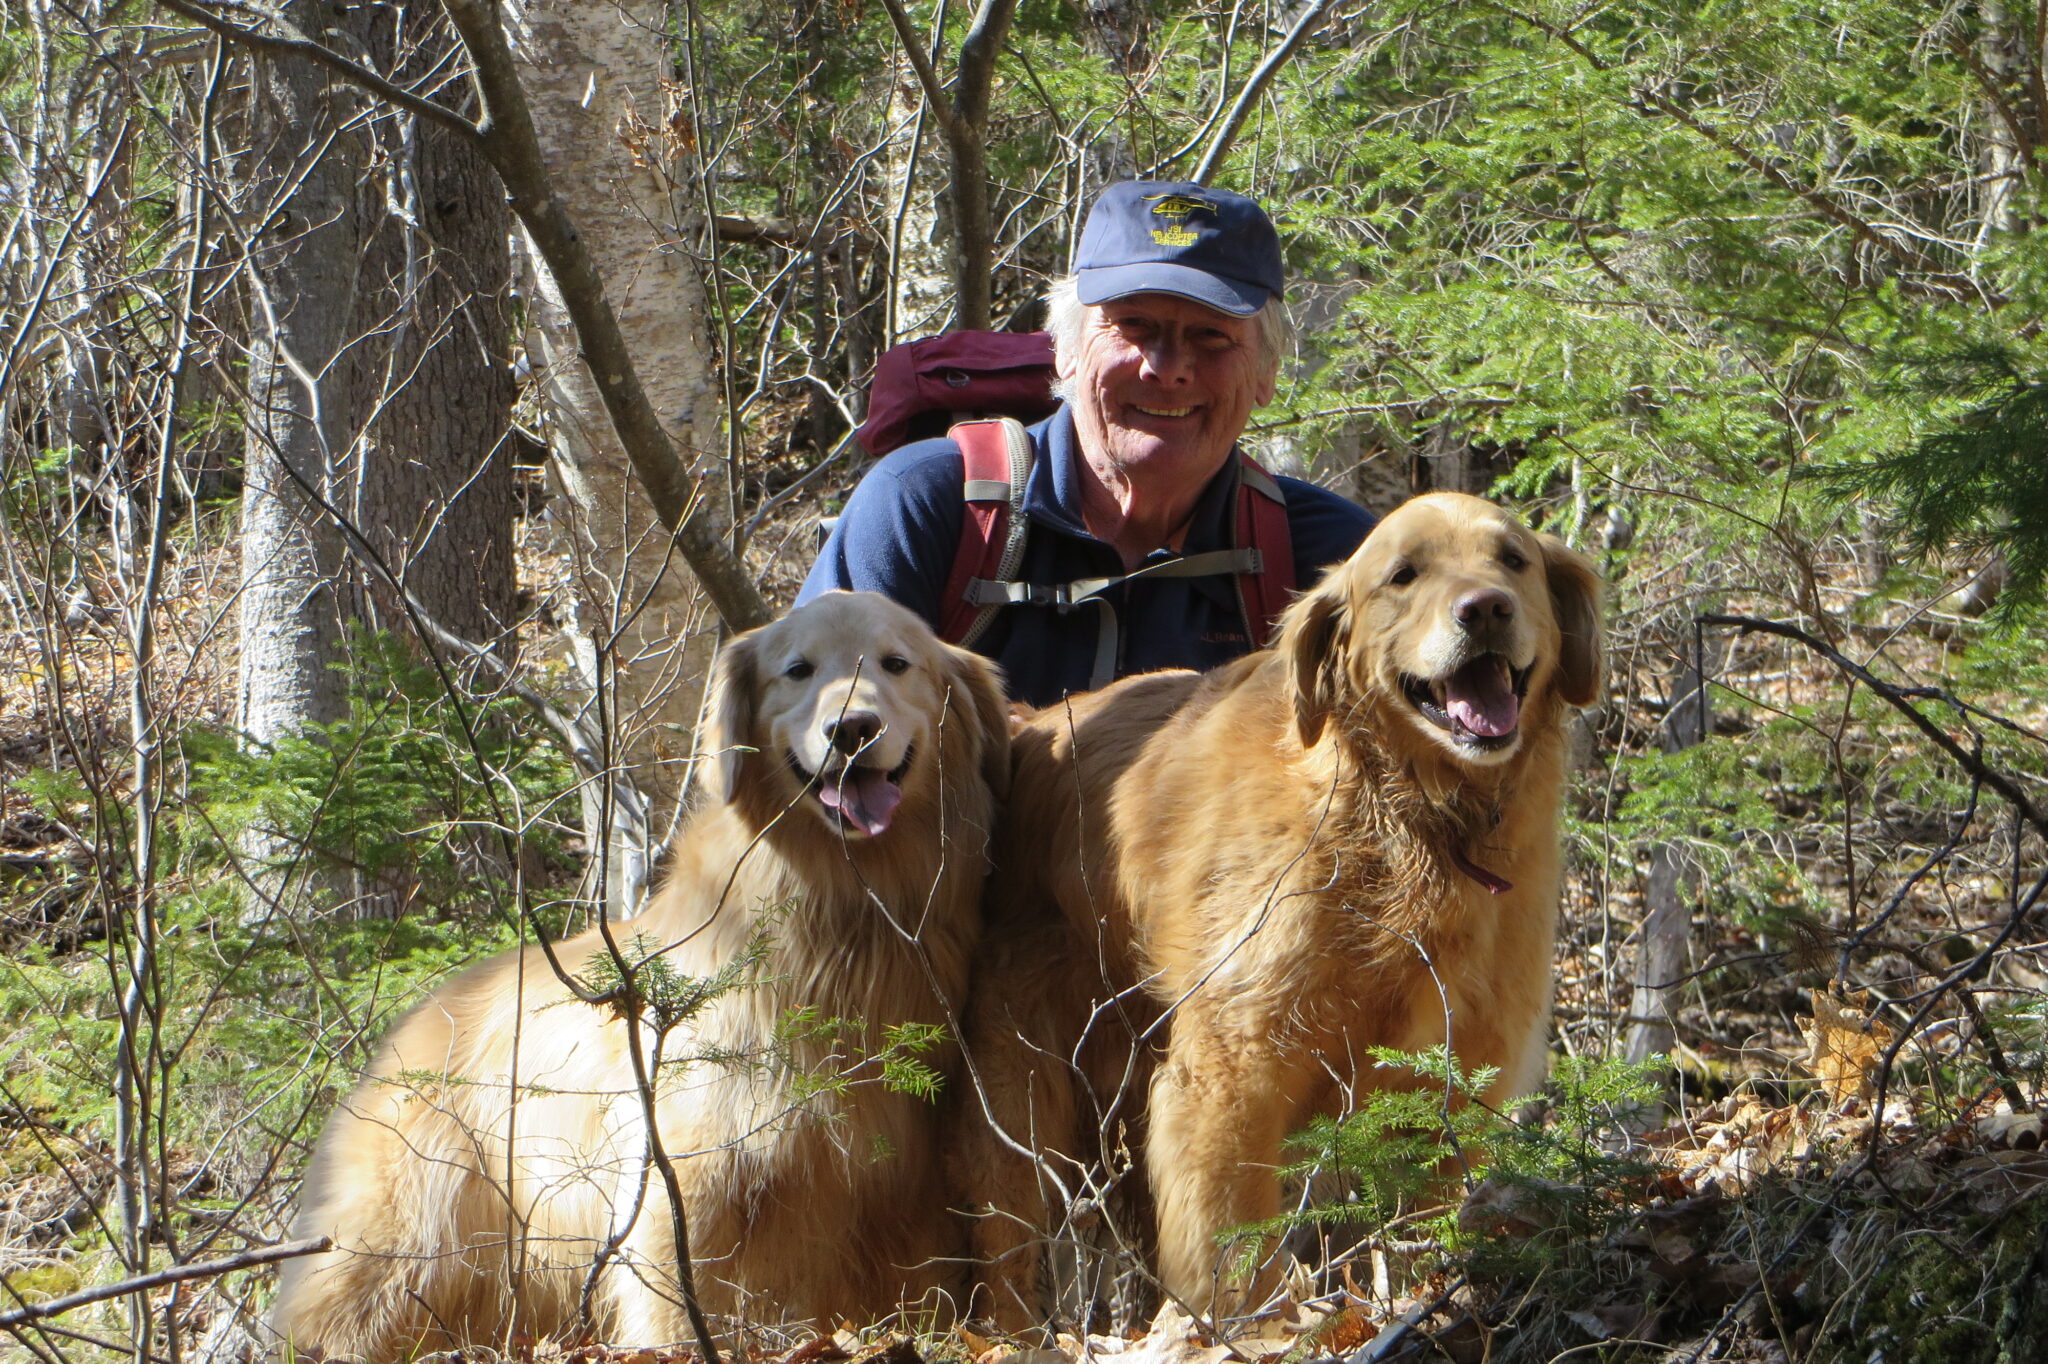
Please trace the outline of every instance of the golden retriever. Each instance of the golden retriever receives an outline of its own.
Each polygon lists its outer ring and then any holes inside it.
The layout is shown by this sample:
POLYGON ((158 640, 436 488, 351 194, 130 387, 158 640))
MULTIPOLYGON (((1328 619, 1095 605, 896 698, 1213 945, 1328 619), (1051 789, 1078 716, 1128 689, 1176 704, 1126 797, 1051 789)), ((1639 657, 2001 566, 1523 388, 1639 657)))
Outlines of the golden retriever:
POLYGON ((296 1235, 332 1235, 338 1248, 286 1268, 270 1325, 299 1355, 387 1364, 426 1350, 586 1332, 641 1347, 687 1337, 680 1274, 690 1271, 707 1312, 868 1321, 947 1282, 957 1250, 938 1177, 936 1106, 879 1080, 876 1061, 901 1025, 945 1025, 964 995, 997 800, 1008 776, 1008 728, 997 674, 980 657, 940 643, 913 614, 877 595, 836 593, 727 644, 714 667, 710 748, 716 751, 715 790, 680 833, 666 882, 641 916, 555 945, 560 968, 601 993, 621 979, 613 954, 635 967, 639 1009, 617 990, 593 1004, 563 983, 540 945, 509 953, 460 975, 401 1021, 363 1082, 335 1114, 311 1164, 296 1235), (679 1258, 663 1162, 652 1154, 640 1075, 655 1075, 652 1110, 686 1218, 687 1252, 679 1258), (739 984, 687 1009, 694 984, 721 976, 739 984))
POLYGON ((954 1154, 954 1181, 980 1216, 974 1237, 998 1318, 1015 1327, 1038 1315, 1034 1241, 1073 1233, 1058 1222, 1078 1173, 1126 1140, 1142 1145, 1161 1287, 1185 1303, 1222 1309, 1256 1301, 1276 1281, 1272 1255, 1247 1283, 1233 1285, 1225 1233, 1280 1213, 1283 1140, 1316 1115, 1347 1112, 1366 1090, 1426 1082, 1374 1067, 1369 1046, 1417 1051, 1448 1044, 1465 1068, 1499 1067, 1489 1101, 1528 1093, 1543 1079, 1559 884, 1558 817, 1566 764, 1568 707, 1591 705, 1600 693, 1599 579, 1586 559, 1478 497, 1437 493, 1406 502, 1284 615, 1275 647, 1211 672, 1142 675, 1036 715, 1015 737, 1015 769, 967 1040, 1000 1131, 968 1131, 954 1154), (1117 1097, 1147 1093, 1142 1115, 1117 1097))

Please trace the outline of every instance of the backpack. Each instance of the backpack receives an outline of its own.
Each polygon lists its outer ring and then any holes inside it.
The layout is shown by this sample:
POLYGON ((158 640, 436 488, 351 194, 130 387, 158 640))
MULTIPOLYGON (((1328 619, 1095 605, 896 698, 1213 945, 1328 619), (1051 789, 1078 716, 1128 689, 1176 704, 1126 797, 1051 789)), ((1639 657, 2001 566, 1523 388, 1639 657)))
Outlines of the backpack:
POLYGON ((868 415, 854 436, 869 456, 878 457, 912 441, 944 435, 953 424, 976 417, 1009 416, 1030 424, 1050 415, 1059 404, 1050 391, 1055 377, 1053 342, 1047 333, 957 331, 892 347, 878 359, 869 392, 868 415))
POLYGON ((1049 390, 1054 376, 1051 338, 1046 335, 964 331, 894 347, 878 359, 867 420, 855 435, 865 449, 877 457, 911 440, 946 433, 963 451, 963 514, 960 538, 943 594, 938 634, 948 642, 971 648, 1005 605, 1028 604, 1070 609, 1094 600, 1103 610, 1105 625, 1090 686, 1104 686, 1114 675, 1116 633, 1103 592, 1133 578, 1232 575, 1253 648, 1265 646, 1295 587, 1294 561, 1284 493, 1268 473, 1240 452, 1232 548, 1187 556, 1120 575, 1049 585, 1018 581, 1029 524, 1022 502, 1035 454, 1024 423, 1042 419, 1058 407, 1049 390))

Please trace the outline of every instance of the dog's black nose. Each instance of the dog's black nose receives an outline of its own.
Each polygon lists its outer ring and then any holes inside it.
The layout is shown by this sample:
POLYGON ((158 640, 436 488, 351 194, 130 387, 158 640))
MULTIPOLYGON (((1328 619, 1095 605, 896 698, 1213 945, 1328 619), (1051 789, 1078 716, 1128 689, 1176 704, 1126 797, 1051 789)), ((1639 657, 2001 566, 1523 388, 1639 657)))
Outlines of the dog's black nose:
POLYGON ((1514 613, 1514 600, 1503 590, 1496 588, 1485 588, 1471 593, 1458 600, 1454 607, 1454 615, 1461 624, 1468 626, 1478 626, 1490 620, 1510 620, 1514 613))
POLYGON ((879 737, 883 727, 880 718, 871 712, 848 711, 825 723, 824 732, 835 748, 842 753, 852 755, 879 737))

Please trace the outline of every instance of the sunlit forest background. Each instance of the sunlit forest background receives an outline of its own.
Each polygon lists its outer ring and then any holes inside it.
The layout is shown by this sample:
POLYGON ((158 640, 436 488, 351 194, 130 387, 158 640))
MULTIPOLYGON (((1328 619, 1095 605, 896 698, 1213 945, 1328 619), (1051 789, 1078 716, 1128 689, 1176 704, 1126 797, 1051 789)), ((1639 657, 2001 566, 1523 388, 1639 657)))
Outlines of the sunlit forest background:
MULTIPOLYGON (((1610 583, 1611 691, 1578 733, 1551 1094, 1469 1137, 1519 1177, 1450 1214, 1394 1216, 1305 1291, 1339 1327, 1293 1358, 2027 1360, 2048 1357, 2048 1220, 2038 1107, 2048 1090, 2048 669, 2047 6, 1860 0, 1434 4, 1434 0, 794 0, 389 0, 10 0, 0 8, 0 1337, 10 1358, 253 1359, 304 1163, 324 1117, 395 1017, 464 962, 640 903, 687 794, 704 672, 718 637, 785 607, 866 455, 852 438, 881 352, 954 327, 1031 330, 1095 191, 1128 177, 1199 179, 1259 197, 1280 221, 1300 342, 1247 439, 1262 459, 1384 510, 1416 490, 1485 492, 1598 559, 1610 583)), ((990 1360, 1007 1345, 898 1323, 845 1323, 843 1348, 990 1360)), ((1399 1163, 1370 1149, 1327 1152, 1375 1207, 1399 1163)))

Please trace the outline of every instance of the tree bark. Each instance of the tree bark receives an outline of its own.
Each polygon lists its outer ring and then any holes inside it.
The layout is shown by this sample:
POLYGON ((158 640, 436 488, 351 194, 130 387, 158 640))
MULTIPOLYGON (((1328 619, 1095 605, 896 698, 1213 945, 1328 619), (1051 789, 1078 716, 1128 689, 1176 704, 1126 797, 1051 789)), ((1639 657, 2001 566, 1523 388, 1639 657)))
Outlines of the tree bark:
MULTIPOLYGON (((359 332, 376 343, 358 370, 357 411, 368 424, 350 472, 352 519, 416 603, 445 628, 475 643, 509 642, 514 597, 513 524, 516 513, 509 439, 516 393, 505 299, 509 284, 509 218, 497 178, 471 141, 430 120, 396 112, 382 121, 390 182, 381 196, 363 196, 364 282, 358 304, 359 332)), ((408 7, 381 22, 372 48, 402 80, 417 79, 450 56, 456 43, 436 8, 408 7)), ((413 633, 395 594, 372 574, 364 591, 374 623, 407 638, 413 633)))
MULTIPOLYGON (((688 177, 667 146, 669 56, 660 4, 592 4, 584 0, 524 0, 513 13, 514 50, 556 199, 575 204, 576 230, 600 277, 661 429, 683 463, 703 534, 722 537, 731 523, 721 398, 713 366, 717 354, 698 265, 677 224, 689 215, 688 177)), ((573 567, 573 585, 562 607, 577 675, 588 699, 585 718, 607 736, 611 759, 652 802, 658 828, 674 809, 718 622, 635 472, 586 363, 571 300, 553 271, 534 259, 544 248, 529 235, 525 275, 532 292, 528 349, 541 370, 558 495, 549 507, 556 543, 573 567)), ((619 808, 594 789, 586 809, 586 828, 612 828, 604 840, 603 899, 615 911, 637 906, 652 871, 646 836, 606 812, 619 808)))
MULTIPOLYGON (((1693 861, 1682 843, 1669 841, 1653 845, 1645 891, 1646 914, 1641 930, 1623 1056, 1634 1064, 1669 1053, 1676 1042, 1675 1004, 1689 964, 1691 906, 1697 878, 1693 861)), ((1712 728, 1705 639, 1696 631, 1682 648, 1671 686, 1671 700, 1658 738, 1666 753, 1678 753, 1705 742, 1712 728)))
MULTIPOLYGON (((347 708, 343 677, 336 669, 342 646, 346 557, 340 533, 318 504, 334 496, 330 473, 350 442, 346 348, 351 337, 358 251, 355 197, 362 159, 357 141, 343 130, 352 93, 305 62, 257 60, 253 117, 253 201, 262 206, 252 237, 248 276, 250 326, 239 604, 240 667, 236 725, 246 742, 261 747, 343 717, 347 708)), ((292 850, 273 834, 257 833, 245 845, 261 900, 279 905, 296 898, 290 871, 264 872, 289 863, 292 850)), ((287 7, 295 21, 315 22, 319 6, 304 0, 287 7)))

